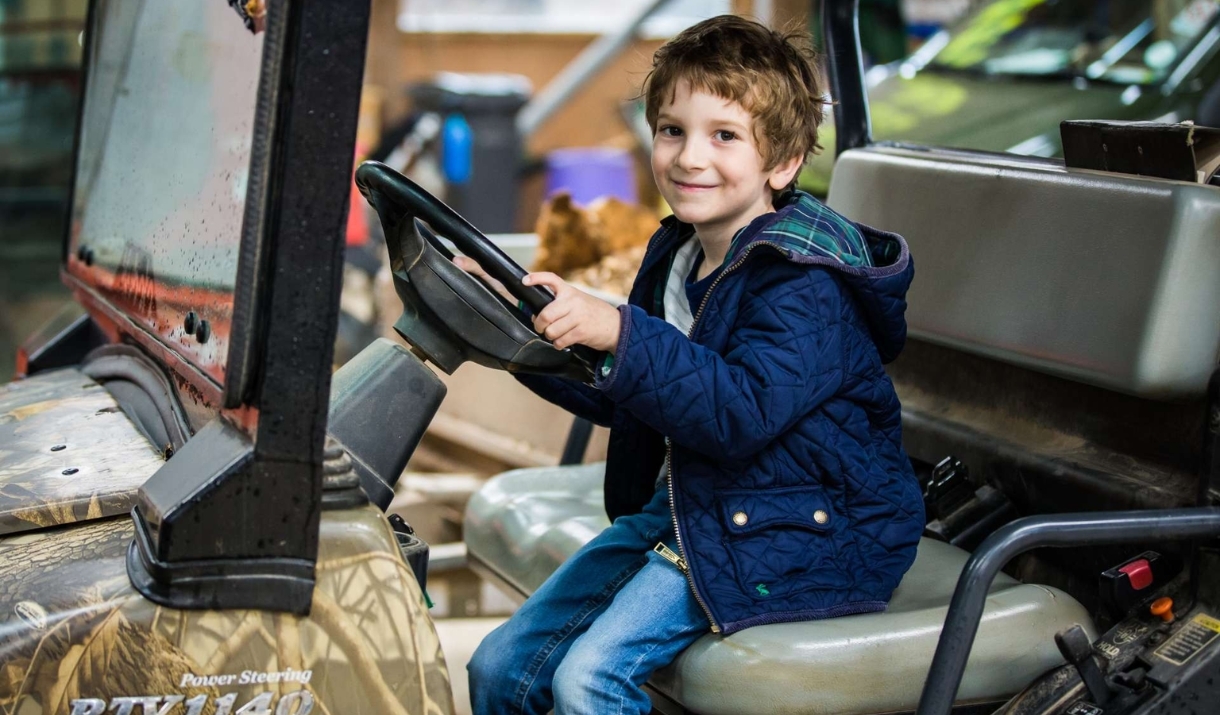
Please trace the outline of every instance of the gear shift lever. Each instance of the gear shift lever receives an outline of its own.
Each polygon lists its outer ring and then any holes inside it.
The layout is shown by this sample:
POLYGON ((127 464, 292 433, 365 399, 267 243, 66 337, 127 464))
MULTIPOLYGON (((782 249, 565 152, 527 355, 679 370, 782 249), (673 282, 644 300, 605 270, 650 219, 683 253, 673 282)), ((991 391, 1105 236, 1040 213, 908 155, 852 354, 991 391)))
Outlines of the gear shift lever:
POLYGON ((1077 669, 1094 703, 1102 707, 1111 699, 1112 693, 1094 657, 1092 645, 1088 636, 1080 625, 1076 625, 1071 628, 1056 634, 1054 638, 1057 646, 1063 657, 1077 669))

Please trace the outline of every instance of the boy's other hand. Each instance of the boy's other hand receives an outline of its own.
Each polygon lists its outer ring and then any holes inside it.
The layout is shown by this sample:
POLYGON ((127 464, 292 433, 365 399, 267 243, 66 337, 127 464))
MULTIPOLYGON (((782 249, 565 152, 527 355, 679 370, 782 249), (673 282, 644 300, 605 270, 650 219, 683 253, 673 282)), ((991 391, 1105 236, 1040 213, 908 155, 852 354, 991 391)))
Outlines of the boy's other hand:
POLYGON ((454 264, 464 271, 481 279, 489 288, 502 297, 512 305, 518 305, 518 299, 511 295, 501 282, 491 277, 477 262, 470 258, 465 256, 455 256, 453 259, 454 264))
POLYGON ((535 330, 552 342, 557 349, 564 349, 576 344, 582 344, 594 349, 613 353, 617 347, 620 331, 620 320, 619 311, 609 304, 570 285, 552 272, 529 273, 523 280, 523 284, 529 286, 541 285, 550 289, 556 298, 533 319, 535 330))

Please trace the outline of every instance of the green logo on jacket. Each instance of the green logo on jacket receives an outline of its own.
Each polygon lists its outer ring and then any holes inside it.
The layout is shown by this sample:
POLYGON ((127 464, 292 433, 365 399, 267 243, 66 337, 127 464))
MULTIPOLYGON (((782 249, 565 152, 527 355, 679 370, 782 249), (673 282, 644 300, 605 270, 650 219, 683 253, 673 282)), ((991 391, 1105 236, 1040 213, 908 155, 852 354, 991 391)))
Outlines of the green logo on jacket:
POLYGON ((759 583, 755 588, 760 596, 769 596, 770 594, 767 588, 766 584, 759 583))

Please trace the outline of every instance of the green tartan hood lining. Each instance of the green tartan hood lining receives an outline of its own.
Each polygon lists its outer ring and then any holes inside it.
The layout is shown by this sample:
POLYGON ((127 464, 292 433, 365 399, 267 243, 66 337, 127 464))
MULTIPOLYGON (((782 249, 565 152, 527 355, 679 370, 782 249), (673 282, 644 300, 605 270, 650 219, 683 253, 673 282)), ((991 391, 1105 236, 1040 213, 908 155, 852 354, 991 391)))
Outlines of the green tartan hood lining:
POLYGON ((728 254, 735 259, 750 244, 760 241, 776 245, 790 252, 793 258, 817 259, 818 263, 836 263, 848 268, 873 268, 875 258, 863 233, 853 223, 803 191, 791 191, 780 198, 781 205, 775 214, 765 214, 735 234, 728 254))
MULTIPOLYGON (((794 190, 779 197, 777 212, 761 215, 738 231, 732 240, 724 265, 729 265, 754 243, 763 242, 776 246, 796 262, 824 265, 838 269, 844 273, 875 278, 903 272, 909 259, 905 243, 898 235, 853 223, 805 192, 794 190)), ((672 249, 694 236, 694 227, 671 215, 663 219, 661 228, 650 242, 649 254, 657 247, 661 256, 669 260, 672 249)), ((655 262, 646 257, 643 269, 650 269, 655 262)))

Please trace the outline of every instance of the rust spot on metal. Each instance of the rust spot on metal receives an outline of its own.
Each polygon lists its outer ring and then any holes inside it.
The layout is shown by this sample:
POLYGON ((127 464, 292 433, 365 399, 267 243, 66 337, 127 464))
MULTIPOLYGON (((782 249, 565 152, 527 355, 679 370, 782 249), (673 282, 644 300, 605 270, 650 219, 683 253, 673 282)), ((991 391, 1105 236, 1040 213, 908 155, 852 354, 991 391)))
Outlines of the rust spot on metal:
POLYGON ((21 421, 50 410, 60 404, 61 400, 49 400, 13 408, 7 412, 8 416, 14 421, 21 421))
POLYGON ((197 405, 211 406, 205 394, 195 384, 178 373, 170 373, 181 399, 188 400, 197 405))

